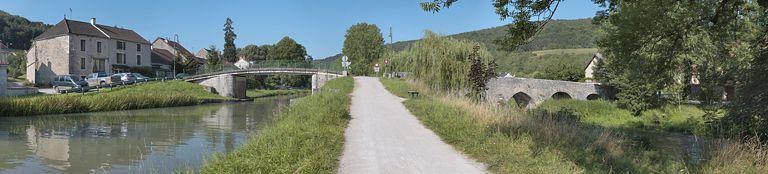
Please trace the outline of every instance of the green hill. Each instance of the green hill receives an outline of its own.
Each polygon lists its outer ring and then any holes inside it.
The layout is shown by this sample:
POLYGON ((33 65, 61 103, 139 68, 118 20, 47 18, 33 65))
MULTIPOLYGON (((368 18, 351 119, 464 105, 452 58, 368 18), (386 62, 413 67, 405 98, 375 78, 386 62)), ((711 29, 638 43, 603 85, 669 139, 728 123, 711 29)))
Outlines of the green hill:
MULTIPOLYGON (((539 33, 528 43, 519 47, 517 51, 511 52, 498 50, 499 47, 492 42, 497 38, 501 38, 506 32, 507 26, 502 26, 449 35, 447 37, 477 41, 485 46, 493 55, 499 65, 497 72, 507 72, 517 76, 524 77, 549 78, 545 73, 547 69, 553 66, 563 66, 572 69, 577 69, 581 71, 585 63, 597 50, 596 41, 599 40, 602 34, 598 26, 592 24, 592 19, 576 19, 574 20, 554 20, 549 22, 543 30, 539 33)), ((391 45, 395 51, 401 51, 406 49, 417 40, 404 41, 396 42, 391 45)), ((338 54, 318 61, 337 61, 342 55, 338 54)))
MULTIPOLYGON (((528 43, 519 47, 519 51, 532 51, 554 49, 585 48, 596 48, 596 42, 601 35, 598 26, 592 24, 592 19, 577 19, 575 20, 556 20, 550 21, 540 33, 539 33, 528 43)), ((449 35, 448 37, 471 40, 479 42, 485 46, 490 50, 498 50, 499 47, 492 42, 497 38, 501 38, 506 32, 507 26, 500 26, 491 28, 449 35)), ((392 46, 395 51, 400 51, 405 49, 417 40, 395 42, 392 46)))
POLYGON ((23 17, 15 15, 12 15, 1 10, 0 11, 0 41, 4 44, 13 49, 28 50, 31 45, 31 40, 38 36, 52 26, 48 25, 41 22, 32 22, 23 17))

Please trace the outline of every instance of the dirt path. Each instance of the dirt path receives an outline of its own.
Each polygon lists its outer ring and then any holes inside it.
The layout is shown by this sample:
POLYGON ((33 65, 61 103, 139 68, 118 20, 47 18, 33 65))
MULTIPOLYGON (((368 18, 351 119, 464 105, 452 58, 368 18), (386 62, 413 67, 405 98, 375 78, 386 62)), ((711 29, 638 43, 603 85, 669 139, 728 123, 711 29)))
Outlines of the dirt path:
POLYGON ((366 77, 355 77, 355 88, 352 95, 351 114, 352 118, 345 133, 345 143, 339 173, 349 173, 353 174, 366 173, 486 173, 483 165, 459 153, 449 145, 441 141, 438 136, 419 122, 402 104, 402 99, 388 92, 378 80, 378 78, 366 77))

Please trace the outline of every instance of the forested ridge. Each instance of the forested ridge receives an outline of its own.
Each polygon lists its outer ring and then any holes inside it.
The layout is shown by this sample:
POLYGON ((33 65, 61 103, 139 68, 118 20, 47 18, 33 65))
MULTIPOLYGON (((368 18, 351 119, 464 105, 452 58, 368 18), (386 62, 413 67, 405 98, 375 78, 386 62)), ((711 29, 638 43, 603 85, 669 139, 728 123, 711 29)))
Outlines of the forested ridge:
MULTIPOLYGON (((583 73, 584 64, 596 52, 597 42, 603 34, 597 25, 593 24, 592 19, 576 19, 572 20, 551 20, 542 31, 534 37, 526 44, 519 47, 518 50, 510 51, 499 50, 498 45, 494 43, 494 40, 503 36, 507 31, 507 25, 449 35, 446 37, 462 40, 467 40, 476 42, 487 48, 493 58, 497 60, 498 64, 497 72, 502 73, 509 73, 516 76, 524 77, 579 81, 578 77, 571 77, 583 73), (545 54, 535 51, 541 51, 544 50, 555 50, 545 54)), ((405 50, 418 40, 400 41, 393 44, 387 44, 384 48, 391 48, 397 52, 405 50)), ((320 61, 337 61, 343 54, 338 54, 320 61)))
POLYGON ((0 42, 8 46, 9 48, 23 50, 28 50, 31 44, 31 40, 38 36, 52 26, 41 22, 33 22, 23 17, 17 15, 13 15, 1 10, 0 11, 0 42))

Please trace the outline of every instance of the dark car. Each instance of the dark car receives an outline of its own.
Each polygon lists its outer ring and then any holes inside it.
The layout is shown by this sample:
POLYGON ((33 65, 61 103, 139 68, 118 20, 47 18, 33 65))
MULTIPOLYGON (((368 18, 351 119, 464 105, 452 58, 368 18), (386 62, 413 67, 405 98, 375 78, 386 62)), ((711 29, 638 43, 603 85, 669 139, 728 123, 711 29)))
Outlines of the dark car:
POLYGON ((79 92, 86 92, 90 90, 88 83, 79 76, 75 75, 59 75, 55 77, 54 78, 51 84, 51 85, 57 92, 62 93, 66 91, 67 90, 73 90, 79 92))

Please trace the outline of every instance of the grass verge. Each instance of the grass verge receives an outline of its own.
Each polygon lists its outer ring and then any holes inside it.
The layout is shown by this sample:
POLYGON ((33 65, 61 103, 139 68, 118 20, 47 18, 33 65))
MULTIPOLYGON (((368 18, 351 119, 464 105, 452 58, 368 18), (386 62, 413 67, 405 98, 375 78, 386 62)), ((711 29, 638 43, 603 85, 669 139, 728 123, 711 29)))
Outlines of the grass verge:
POLYGON ((246 96, 250 98, 255 98, 268 97, 282 95, 306 94, 310 93, 310 90, 247 90, 246 92, 246 96))
POLYGON ((353 80, 350 76, 330 81, 324 86, 322 92, 303 98, 289 107, 286 112, 280 113, 276 121, 264 128, 253 136, 246 145, 227 155, 216 155, 201 169, 201 173, 336 173, 339 158, 343 149, 344 137, 344 131, 350 118, 349 111, 350 98, 348 94, 353 90, 353 80))
POLYGON ((205 91, 202 86, 195 84, 179 81, 167 81, 165 82, 155 82, 125 87, 109 89, 105 89, 100 92, 81 94, 51 95, 38 95, 22 97, 12 97, 0 98, 0 116, 21 116, 51 114, 78 113, 86 112, 109 111, 153 108, 194 105, 213 100, 226 100, 226 98, 205 91))
POLYGON ((673 152, 656 146, 645 139, 631 133, 578 123, 569 112, 531 112, 498 107, 470 102, 467 98, 432 92, 418 83, 397 80, 381 79, 387 89, 402 97, 407 97, 407 90, 425 91, 421 97, 409 99, 404 102, 407 108, 427 126, 453 147, 486 164, 491 172, 498 173, 701 173, 761 173, 766 171, 768 164, 765 156, 767 151, 759 143, 740 143, 727 140, 717 140, 704 143, 699 147, 688 144, 679 145, 683 150, 673 152), (697 158, 699 162, 691 163, 690 158, 697 158))
POLYGON ((695 106, 689 105, 668 106, 643 112, 640 116, 633 116, 630 111, 618 108, 614 103, 608 101, 600 100, 585 101, 581 100, 548 100, 541 104, 537 109, 549 112, 565 111, 570 112, 578 116, 581 123, 594 125, 611 128, 639 128, 647 130, 691 133, 699 135, 706 135, 706 127, 704 118, 705 112, 695 106))

